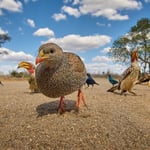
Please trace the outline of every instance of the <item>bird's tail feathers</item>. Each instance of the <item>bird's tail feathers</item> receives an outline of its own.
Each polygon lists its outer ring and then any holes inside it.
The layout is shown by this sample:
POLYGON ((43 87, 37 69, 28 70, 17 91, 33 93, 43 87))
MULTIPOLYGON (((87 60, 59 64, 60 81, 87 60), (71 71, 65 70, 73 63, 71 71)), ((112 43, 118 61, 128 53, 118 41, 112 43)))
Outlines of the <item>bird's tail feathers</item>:
POLYGON ((94 83, 97 85, 99 85, 99 83, 94 83))

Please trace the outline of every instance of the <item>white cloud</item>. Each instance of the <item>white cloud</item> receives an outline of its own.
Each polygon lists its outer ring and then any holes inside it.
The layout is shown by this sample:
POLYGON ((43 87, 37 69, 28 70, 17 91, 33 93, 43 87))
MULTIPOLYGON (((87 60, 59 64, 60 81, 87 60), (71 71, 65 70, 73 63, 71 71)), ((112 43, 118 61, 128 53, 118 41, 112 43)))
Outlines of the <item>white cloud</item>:
POLYGON ((92 62, 94 63, 85 64, 86 68, 89 73, 100 74, 104 73, 102 72, 107 73, 109 71, 110 73, 117 74, 121 74, 123 73, 126 68, 127 70, 127 66, 117 63, 115 63, 113 59, 109 57, 108 57, 105 55, 101 56, 96 56, 92 58, 92 62))
MULTIPOLYGON (((103 16, 109 19, 110 20, 127 20, 129 18, 128 15, 123 15, 122 16, 121 11, 126 10, 132 10, 136 9, 138 10, 142 8, 142 3, 135 0, 126 0, 126 2, 125 2, 122 0, 113 0, 109 1, 99 0, 94 1, 86 0, 74 0, 72 4, 73 6, 76 5, 78 6, 78 8, 74 8, 69 6, 64 6, 63 5, 62 10, 70 15, 72 15, 76 17, 79 17, 81 15, 85 15, 89 14, 93 16, 98 17, 103 16)), ((150 0, 145 0, 148 1, 150 0)))
POLYGON ((61 13, 56 13, 51 17, 55 20, 58 21, 62 20, 66 20, 66 15, 61 13))
POLYGON ((110 73, 117 74, 122 74, 123 72, 127 67, 119 64, 115 64, 115 63, 110 64, 106 62, 98 62, 100 63, 95 63, 85 64, 87 72, 95 74, 102 74, 103 72, 106 73, 109 71, 110 73))
POLYGON ((104 35, 95 35, 83 36, 72 34, 65 36, 62 38, 51 38, 47 41, 45 43, 49 42, 53 42, 58 44, 59 45, 66 51, 84 51, 92 49, 101 47, 109 43, 110 43, 111 39, 111 37, 104 35))
POLYGON ((104 23, 96 22, 96 25, 102 27, 111 27, 111 24, 110 23, 106 24, 104 23))
POLYGON ((93 62, 101 62, 99 63, 106 62, 104 63, 109 62, 113 61, 109 58, 105 56, 97 56, 92 59, 93 62))
POLYGON ((73 0, 64 0, 64 3, 68 3, 72 1, 73 0))
POLYGON ((0 63, 0 75, 8 75, 11 71, 16 70, 17 70, 17 65, 13 64, 8 65, 10 64, 2 65, 0 63))
POLYGON ((150 0, 145 0, 146 3, 150 3, 150 0))
POLYGON ((107 9, 100 10, 92 14, 92 15, 97 17, 102 16, 104 16, 110 20, 127 20, 128 18, 127 14, 126 16, 125 14, 124 16, 117 13, 117 11, 111 8, 107 8, 107 9))
POLYGON ((35 23, 34 20, 30 19, 27 19, 27 22, 29 26, 34 27, 35 27, 35 23))
POLYGON ((1 12, 3 8, 4 9, 12 12, 21 12, 22 10, 22 3, 20 1, 10 0, 0 0, 0 8, 1 12))
POLYGON ((3 47, 2 48, 1 46, 0 51, 5 51, 9 54, 1 54, 1 57, 0 62, 5 61, 9 61, 16 62, 24 60, 28 61, 32 61, 35 60, 33 56, 29 54, 27 54, 22 51, 16 52, 3 47))
POLYGON ((74 0, 73 3, 73 5, 76 5, 80 3, 80 0, 74 0))
POLYGON ((47 28, 41 28, 39 29, 32 34, 35 36, 40 36, 53 37, 54 35, 54 33, 51 29, 47 28))
POLYGON ((16 52, 12 50, 2 47, 0 49, 1 54, 0 55, 1 59, 0 60, 0 73, 7 74, 9 74, 10 71, 18 69, 17 68, 17 66, 20 61, 27 61, 34 62, 35 60, 35 59, 32 55, 28 54, 26 54, 26 53, 22 51, 16 52), (6 53, 1 53, 3 52, 8 52, 6 53))
POLYGON ((34 2, 39 1, 37 0, 24 0, 25 3, 27 3, 31 1, 34 2))
POLYGON ((111 47, 107 47, 103 49, 102 52, 103 53, 108 53, 111 47))
POLYGON ((5 31, 4 31, 0 26, 0 34, 7 34, 9 32, 5 31))
POLYGON ((77 8, 73 8, 68 6, 63 6, 62 9, 62 11, 66 12, 68 14, 77 18, 81 15, 77 8))
POLYGON ((106 24, 104 23, 96 22, 96 25, 101 26, 106 26, 106 24))

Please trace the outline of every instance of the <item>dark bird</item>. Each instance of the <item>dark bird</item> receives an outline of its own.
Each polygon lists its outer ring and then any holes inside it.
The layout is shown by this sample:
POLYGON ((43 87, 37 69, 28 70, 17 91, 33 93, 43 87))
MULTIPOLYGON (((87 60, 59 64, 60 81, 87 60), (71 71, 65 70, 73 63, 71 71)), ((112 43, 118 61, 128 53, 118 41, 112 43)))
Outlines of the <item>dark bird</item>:
POLYGON ((106 91, 111 92, 113 92, 118 89, 119 90, 121 90, 121 94, 122 94, 128 91, 128 92, 133 94, 135 95, 137 94, 132 91, 134 86, 138 80, 138 79, 140 72, 140 68, 138 64, 138 54, 136 49, 132 51, 131 54, 131 66, 124 71, 124 73, 123 73, 118 85, 117 85, 113 87, 106 91))
POLYGON ((29 86, 29 90, 30 88, 31 92, 39 92, 39 90, 36 83, 35 76, 35 66, 31 63, 29 62, 23 61, 19 63, 17 68, 24 68, 29 72, 30 76, 30 78, 28 80, 29 86))
POLYGON ((84 105, 87 106, 84 97, 83 93, 81 89, 82 85, 85 83, 86 79, 86 70, 84 65, 80 57, 73 53, 67 52, 63 52, 62 48, 57 45, 58 44, 52 43, 48 43, 40 46, 36 60, 36 64, 38 64, 36 68, 36 72, 35 74, 38 87, 42 93, 46 96, 53 98, 61 97, 60 98, 58 109, 58 111, 62 113, 63 112, 65 111, 63 104, 64 102, 64 96, 73 93, 73 92, 78 90, 78 98, 76 104, 78 110, 80 106, 80 102, 83 101, 84 105))
POLYGON ((93 88, 94 84, 98 85, 100 84, 96 82, 92 77, 90 73, 87 73, 87 76, 86 83, 88 87, 89 87, 91 84, 93 88))
POLYGON ((108 77, 109 81, 113 86, 119 82, 116 80, 109 74, 108 77))
POLYGON ((3 85, 3 84, 0 80, 0 85, 4 86, 3 85))

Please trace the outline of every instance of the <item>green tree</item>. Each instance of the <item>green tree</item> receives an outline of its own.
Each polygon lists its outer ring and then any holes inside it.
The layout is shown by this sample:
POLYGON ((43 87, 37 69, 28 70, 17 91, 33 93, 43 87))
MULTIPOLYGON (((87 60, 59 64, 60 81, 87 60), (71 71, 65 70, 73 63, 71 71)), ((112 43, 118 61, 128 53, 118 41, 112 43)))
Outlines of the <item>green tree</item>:
POLYGON ((27 72, 18 72, 15 70, 13 70, 9 73, 11 77, 24 78, 26 78, 30 77, 29 73, 27 72))
POLYGON ((2 45, 3 44, 7 41, 10 41, 11 39, 11 37, 6 33, 4 34, 0 34, 0 48, 2 45))
POLYGON ((139 55, 139 62, 144 70, 142 70, 145 74, 147 66, 149 69, 149 74, 150 72, 150 19, 146 18, 142 18, 142 19, 138 21, 136 25, 132 26, 130 30, 127 34, 122 36, 113 42, 113 44, 109 52, 108 53, 109 56, 113 58, 116 62, 127 63, 130 57, 130 52, 134 49, 132 48, 137 48, 139 55))

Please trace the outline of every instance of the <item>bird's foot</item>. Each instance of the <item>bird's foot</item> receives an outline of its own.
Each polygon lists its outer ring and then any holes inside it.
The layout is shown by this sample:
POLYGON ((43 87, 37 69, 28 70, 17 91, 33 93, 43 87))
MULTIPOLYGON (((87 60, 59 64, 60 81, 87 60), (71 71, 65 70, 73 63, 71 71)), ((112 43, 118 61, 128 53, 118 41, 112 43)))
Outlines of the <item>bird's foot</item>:
POLYGON ((127 91, 125 90, 121 90, 120 96, 121 95, 122 95, 126 96, 127 92, 126 94, 127 91))
POLYGON ((57 112, 61 114, 65 112, 64 105, 64 96, 61 96, 60 98, 59 105, 57 111, 57 112))
POLYGON ((132 94, 135 96, 137 96, 137 94, 135 92, 131 91, 128 92, 132 94))
POLYGON ((82 91, 81 90, 80 88, 78 91, 78 98, 76 104, 77 109, 79 110, 81 101, 83 102, 84 106, 88 107, 85 101, 85 99, 82 91))

